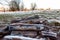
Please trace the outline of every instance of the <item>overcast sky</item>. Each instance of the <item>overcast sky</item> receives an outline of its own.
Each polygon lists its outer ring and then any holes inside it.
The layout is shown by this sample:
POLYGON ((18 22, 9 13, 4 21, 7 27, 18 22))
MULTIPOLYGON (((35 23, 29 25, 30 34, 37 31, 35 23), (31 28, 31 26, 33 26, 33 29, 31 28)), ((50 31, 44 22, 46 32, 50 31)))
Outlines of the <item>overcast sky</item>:
POLYGON ((37 6, 37 8, 49 8, 56 9, 60 9, 60 0, 23 0, 25 4, 26 7, 29 8, 30 8, 30 3, 35 2, 36 2, 37 6))
MULTIPOLYGON (((46 8, 44 9, 48 8, 55 9, 60 9, 60 0, 20 0, 23 1, 26 8, 30 8, 31 7, 31 3, 36 3, 37 4, 37 8, 46 8)), ((0 1, 4 4, 8 4, 2 0, 0 1)), ((1 6, 1 5, 0 4, 0 6, 1 6)))

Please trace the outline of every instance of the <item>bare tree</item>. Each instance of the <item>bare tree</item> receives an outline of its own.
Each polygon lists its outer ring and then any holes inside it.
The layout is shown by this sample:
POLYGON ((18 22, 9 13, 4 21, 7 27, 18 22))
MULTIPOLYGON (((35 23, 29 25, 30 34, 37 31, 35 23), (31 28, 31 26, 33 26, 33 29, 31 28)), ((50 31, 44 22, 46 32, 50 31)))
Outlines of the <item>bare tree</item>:
POLYGON ((24 9, 24 3, 22 1, 22 4, 20 6, 20 10, 23 11, 24 9))
POLYGON ((20 0, 12 0, 8 2, 9 1, 5 0, 3 1, 7 3, 8 4, 5 4, 0 1, 0 4, 3 5, 8 5, 10 9, 10 11, 19 11, 20 10, 19 6, 20 2, 20 0))
POLYGON ((10 1, 10 2, 9 6, 11 11, 19 11, 20 10, 19 7, 19 3, 18 3, 14 0, 10 1))
POLYGON ((36 3, 31 3, 31 10, 35 10, 36 6, 36 3))

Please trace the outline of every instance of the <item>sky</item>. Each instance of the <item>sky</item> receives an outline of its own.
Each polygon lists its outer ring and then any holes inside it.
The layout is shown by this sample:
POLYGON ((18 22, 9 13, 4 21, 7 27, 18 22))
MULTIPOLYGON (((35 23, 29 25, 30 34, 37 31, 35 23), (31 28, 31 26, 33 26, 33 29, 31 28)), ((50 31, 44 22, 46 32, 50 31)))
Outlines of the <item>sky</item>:
POLYGON ((60 9, 60 0, 23 0, 25 4, 25 7, 30 8, 30 3, 32 3, 32 2, 37 4, 37 8, 42 8, 46 9, 47 8, 56 9, 60 9))
MULTIPOLYGON (((20 0, 23 1, 25 8, 30 8, 31 7, 31 3, 36 3, 37 4, 37 8, 41 8, 48 9, 46 8, 56 9, 60 9, 60 0, 20 0)), ((0 1, 4 4, 8 4, 2 0, 0 1)), ((0 4, 0 6, 1 6, 1 5, 0 4)), ((5 6, 6 8, 6 5, 5 6)))

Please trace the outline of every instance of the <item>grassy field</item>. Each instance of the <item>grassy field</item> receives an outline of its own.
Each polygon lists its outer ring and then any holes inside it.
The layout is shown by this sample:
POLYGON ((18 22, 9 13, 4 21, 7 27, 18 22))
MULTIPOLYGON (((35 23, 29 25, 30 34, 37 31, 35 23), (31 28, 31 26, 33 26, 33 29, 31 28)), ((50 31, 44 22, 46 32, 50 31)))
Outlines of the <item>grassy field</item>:
POLYGON ((48 18, 59 19, 60 21, 60 13, 43 13, 37 12, 39 13, 35 13, 27 14, 16 14, 18 15, 12 14, 14 15, 10 14, 0 14, 0 21, 3 21, 8 22, 10 20, 14 19, 16 17, 21 17, 19 18, 26 17, 34 15, 38 15, 42 18, 50 19, 48 18))

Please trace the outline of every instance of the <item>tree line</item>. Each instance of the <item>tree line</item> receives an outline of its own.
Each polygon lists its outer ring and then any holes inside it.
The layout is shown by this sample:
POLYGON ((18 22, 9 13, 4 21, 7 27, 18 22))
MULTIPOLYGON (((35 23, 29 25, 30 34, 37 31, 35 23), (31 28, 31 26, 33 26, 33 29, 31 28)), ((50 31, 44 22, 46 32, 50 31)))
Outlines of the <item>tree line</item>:
MULTIPOLYGON (((22 2, 23 3, 18 2, 17 4, 17 1, 13 0, 9 1, 11 2, 6 1, 6 0, 4 1, 7 2, 9 7, 9 10, 12 11, 23 11, 24 9, 24 3, 22 2), (21 4, 21 5, 20 6, 20 4, 21 4)), ((29 9, 34 10, 35 10, 36 6, 37 6, 36 3, 31 3, 31 8, 29 9)), ((0 4, 4 4, 2 3, 0 2, 0 4)))

